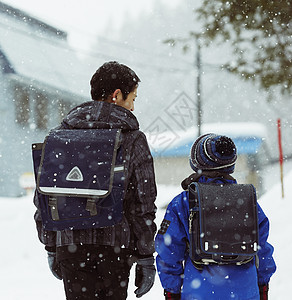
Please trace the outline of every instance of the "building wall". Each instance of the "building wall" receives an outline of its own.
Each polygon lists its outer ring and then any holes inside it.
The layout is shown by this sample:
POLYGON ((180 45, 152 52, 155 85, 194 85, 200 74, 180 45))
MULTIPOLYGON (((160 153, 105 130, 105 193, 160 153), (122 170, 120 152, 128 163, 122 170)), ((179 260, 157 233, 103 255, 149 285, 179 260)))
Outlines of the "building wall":
POLYGON ((1 115, 0 122, 1 126, 0 137, 0 195, 3 196, 15 195, 19 194, 21 190, 18 183, 17 173, 20 167, 21 163, 21 155, 22 147, 18 146, 21 134, 15 127, 14 108, 12 104, 13 96, 10 87, 9 83, 6 79, 6 74, 0 73, 0 89, 1 87, 0 99, 1 115))
POLYGON ((72 99, 66 99, 62 93, 58 95, 34 88, 26 85, 20 81, 12 79, 9 75, 0 73, 0 86, 2 93, 0 93, 0 123, 1 127, 0 138, 0 196, 20 196, 27 192, 20 186, 20 179, 23 174, 32 174, 33 170, 32 166, 31 147, 32 143, 42 142, 50 129, 58 125, 64 116, 75 104, 72 99))
POLYGON ((84 68, 85 64, 77 57, 75 52, 70 51, 70 47, 67 43, 67 34, 64 32, 28 15, 24 12, 0 2, 0 15, 1 19, 0 34, 0 124, 1 128, 0 135, 0 196, 19 196, 25 193, 19 182, 23 174, 32 173, 31 143, 42 142, 50 129, 57 126, 72 107, 87 100, 89 95, 84 95, 89 79, 87 78, 88 70, 84 68))
MULTIPOLYGON (((182 180, 183 180, 191 174, 195 172, 190 168, 188 157, 154 157, 154 164, 156 179, 157 184, 169 184, 173 185, 180 186, 182 180)), ((235 168, 235 172, 231 175, 235 177, 238 183, 251 183, 256 187, 258 194, 262 194, 262 183, 258 173, 258 166, 254 167, 249 156, 247 155, 238 155, 238 157, 235 168)))

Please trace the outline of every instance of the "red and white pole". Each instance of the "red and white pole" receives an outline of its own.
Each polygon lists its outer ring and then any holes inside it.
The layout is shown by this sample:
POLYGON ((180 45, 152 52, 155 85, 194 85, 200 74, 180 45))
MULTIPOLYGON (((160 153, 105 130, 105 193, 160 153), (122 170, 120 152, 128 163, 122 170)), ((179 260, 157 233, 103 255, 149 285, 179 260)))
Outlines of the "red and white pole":
POLYGON ((284 198, 284 192, 283 175, 283 153, 282 146, 281 129, 281 120, 279 119, 277 120, 278 136, 278 140, 279 152, 279 156, 280 174, 281 182, 282 198, 284 198))

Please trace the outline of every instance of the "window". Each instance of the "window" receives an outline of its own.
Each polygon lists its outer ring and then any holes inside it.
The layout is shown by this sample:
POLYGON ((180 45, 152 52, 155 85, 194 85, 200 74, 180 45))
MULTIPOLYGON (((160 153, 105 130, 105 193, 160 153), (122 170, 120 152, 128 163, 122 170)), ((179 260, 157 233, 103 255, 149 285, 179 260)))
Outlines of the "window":
POLYGON ((41 94, 36 94, 35 103, 35 112, 34 116, 36 128, 43 130, 46 130, 48 127, 48 99, 45 95, 41 94))
POLYGON ((16 122, 22 125, 27 125, 29 121, 30 116, 29 97, 29 93, 28 89, 27 89, 22 86, 18 85, 15 87, 14 94, 15 106, 16 122))
POLYGON ((14 87, 15 115, 16 121, 21 127, 27 126, 31 123, 35 129, 47 131, 50 126, 56 126, 61 122, 71 109, 73 104, 68 100, 58 99, 59 95, 56 95, 48 93, 43 89, 37 89, 31 86, 30 87, 26 87, 18 82, 14 87))

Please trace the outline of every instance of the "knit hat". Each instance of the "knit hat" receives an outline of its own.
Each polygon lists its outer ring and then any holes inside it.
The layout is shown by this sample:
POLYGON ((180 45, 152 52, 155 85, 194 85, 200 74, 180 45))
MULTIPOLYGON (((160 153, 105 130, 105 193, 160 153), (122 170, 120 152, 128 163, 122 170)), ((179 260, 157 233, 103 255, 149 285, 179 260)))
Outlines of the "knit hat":
POLYGON ((216 171, 230 174, 234 172, 235 164, 237 157, 237 152, 236 147, 233 141, 229 138, 225 136, 210 133, 201 136, 195 141, 191 148, 190 157, 190 165, 194 171, 216 171))

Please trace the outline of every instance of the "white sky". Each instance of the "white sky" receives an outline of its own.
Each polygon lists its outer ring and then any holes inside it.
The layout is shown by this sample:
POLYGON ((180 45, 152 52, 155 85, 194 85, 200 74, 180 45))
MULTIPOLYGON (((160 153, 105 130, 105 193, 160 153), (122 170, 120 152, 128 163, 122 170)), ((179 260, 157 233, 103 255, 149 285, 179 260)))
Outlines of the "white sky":
MULTIPOLYGON (((111 23, 117 29, 128 16, 138 15, 144 12, 151 12, 151 11, 156 0, 71 0, 51 0, 47 1, 37 0, 1 0, 5 3, 16 8, 20 9, 45 22, 69 33, 69 39, 73 44, 80 43, 88 44, 90 39, 93 39, 96 34, 103 36, 104 29, 111 23)), ((181 0, 161 0, 162 2, 172 6, 177 5, 181 0)))

